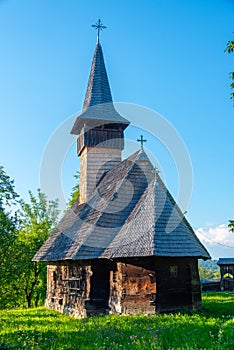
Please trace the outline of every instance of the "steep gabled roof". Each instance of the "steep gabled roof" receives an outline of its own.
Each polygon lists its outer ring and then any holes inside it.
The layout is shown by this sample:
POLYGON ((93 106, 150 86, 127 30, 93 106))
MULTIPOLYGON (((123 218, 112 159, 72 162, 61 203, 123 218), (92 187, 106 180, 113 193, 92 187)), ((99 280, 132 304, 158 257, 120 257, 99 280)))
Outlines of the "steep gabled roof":
POLYGON ((140 150, 110 170, 98 185, 94 194, 89 202, 82 205, 74 204, 61 221, 54 232, 34 257, 34 260, 49 261, 65 260, 69 259, 76 260, 103 258, 137 257, 148 256, 168 256, 175 257, 190 256, 207 259, 211 257, 198 239, 159 177, 156 173, 144 151, 140 150))
POLYGON ((127 127, 130 122, 126 119, 121 116, 115 109, 113 103, 109 82, 105 66, 103 54, 101 44, 97 43, 94 54, 87 88, 82 112, 77 118, 73 127, 71 131, 72 134, 79 134, 82 127, 84 123, 89 124, 90 122, 90 126, 94 127, 95 125, 94 121, 103 121, 104 124, 111 123, 118 123, 122 124, 123 129, 127 127))
POLYGON ((152 256, 180 257, 191 256, 205 258, 210 258, 209 253, 200 242, 194 232, 163 183, 157 173, 151 182, 132 213, 119 233, 115 238, 111 244, 105 251, 102 257, 111 258, 123 257, 152 256))

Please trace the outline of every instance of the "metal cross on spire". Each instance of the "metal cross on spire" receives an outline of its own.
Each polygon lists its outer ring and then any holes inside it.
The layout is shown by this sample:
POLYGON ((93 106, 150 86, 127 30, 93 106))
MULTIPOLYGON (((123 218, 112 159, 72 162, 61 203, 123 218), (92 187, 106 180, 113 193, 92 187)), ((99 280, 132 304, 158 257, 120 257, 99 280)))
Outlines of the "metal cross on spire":
POLYGON ((140 139, 136 139, 138 140, 136 141, 141 143, 141 149, 143 150, 144 141, 145 142, 147 142, 147 140, 143 138, 143 135, 140 135, 140 139))
POLYGON ((107 28, 107 27, 103 25, 100 19, 101 18, 99 18, 96 24, 92 25, 92 27, 98 30, 97 39, 97 43, 99 44, 100 35, 100 31, 107 28))

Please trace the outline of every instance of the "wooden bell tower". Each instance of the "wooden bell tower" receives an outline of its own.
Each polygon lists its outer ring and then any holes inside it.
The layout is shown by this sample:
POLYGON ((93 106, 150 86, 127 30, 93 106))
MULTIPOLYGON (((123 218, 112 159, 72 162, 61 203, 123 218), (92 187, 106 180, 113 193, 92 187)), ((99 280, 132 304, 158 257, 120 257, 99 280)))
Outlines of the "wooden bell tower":
MULTIPOLYGON (((86 93, 82 112, 77 118, 71 131, 72 134, 78 135, 77 142, 77 152, 80 157, 80 204, 87 202, 91 193, 93 192, 97 184, 105 173, 121 161, 121 152, 124 147, 124 136, 123 131, 130 123, 117 112, 114 107, 109 83, 104 61, 102 49, 99 40, 99 31, 98 38, 94 54, 86 93)), ((96 26, 100 29, 101 24, 100 21, 96 26)))

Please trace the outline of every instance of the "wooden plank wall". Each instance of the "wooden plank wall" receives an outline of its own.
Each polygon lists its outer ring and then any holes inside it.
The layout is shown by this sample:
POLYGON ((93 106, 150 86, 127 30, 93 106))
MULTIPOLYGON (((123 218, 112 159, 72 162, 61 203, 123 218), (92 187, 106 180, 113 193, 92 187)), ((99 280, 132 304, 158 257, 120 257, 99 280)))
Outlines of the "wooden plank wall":
POLYGON ((188 308, 193 309, 197 309, 201 308, 201 290, 197 262, 197 258, 137 258, 119 262, 105 259, 100 260, 73 262, 59 262, 48 265, 48 275, 46 306, 61 312, 78 317, 82 317, 104 313, 134 314, 139 313, 151 314, 177 311, 188 308))

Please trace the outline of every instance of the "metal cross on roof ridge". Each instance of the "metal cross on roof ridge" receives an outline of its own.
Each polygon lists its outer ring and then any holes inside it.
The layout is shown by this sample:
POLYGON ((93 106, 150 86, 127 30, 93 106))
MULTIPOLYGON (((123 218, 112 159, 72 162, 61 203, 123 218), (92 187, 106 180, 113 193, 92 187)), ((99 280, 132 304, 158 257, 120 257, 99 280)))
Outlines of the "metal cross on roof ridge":
POLYGON ((144 142, 148 142, 146 141, 148 140, 144 139, 143 135, 140 135, 140 139, 136 139, 138 140, 136 141, 141 143, 141 148, 143 151, 143 146, 144 142))
POLYGON ((107 27, 103 25, 100 19, 101 18, 99 18, 96 24, 92 25, 92 27, 98 30, 97 39, 97 43, 99 44, 100 35, 100 31, 107 28, 107 27))

